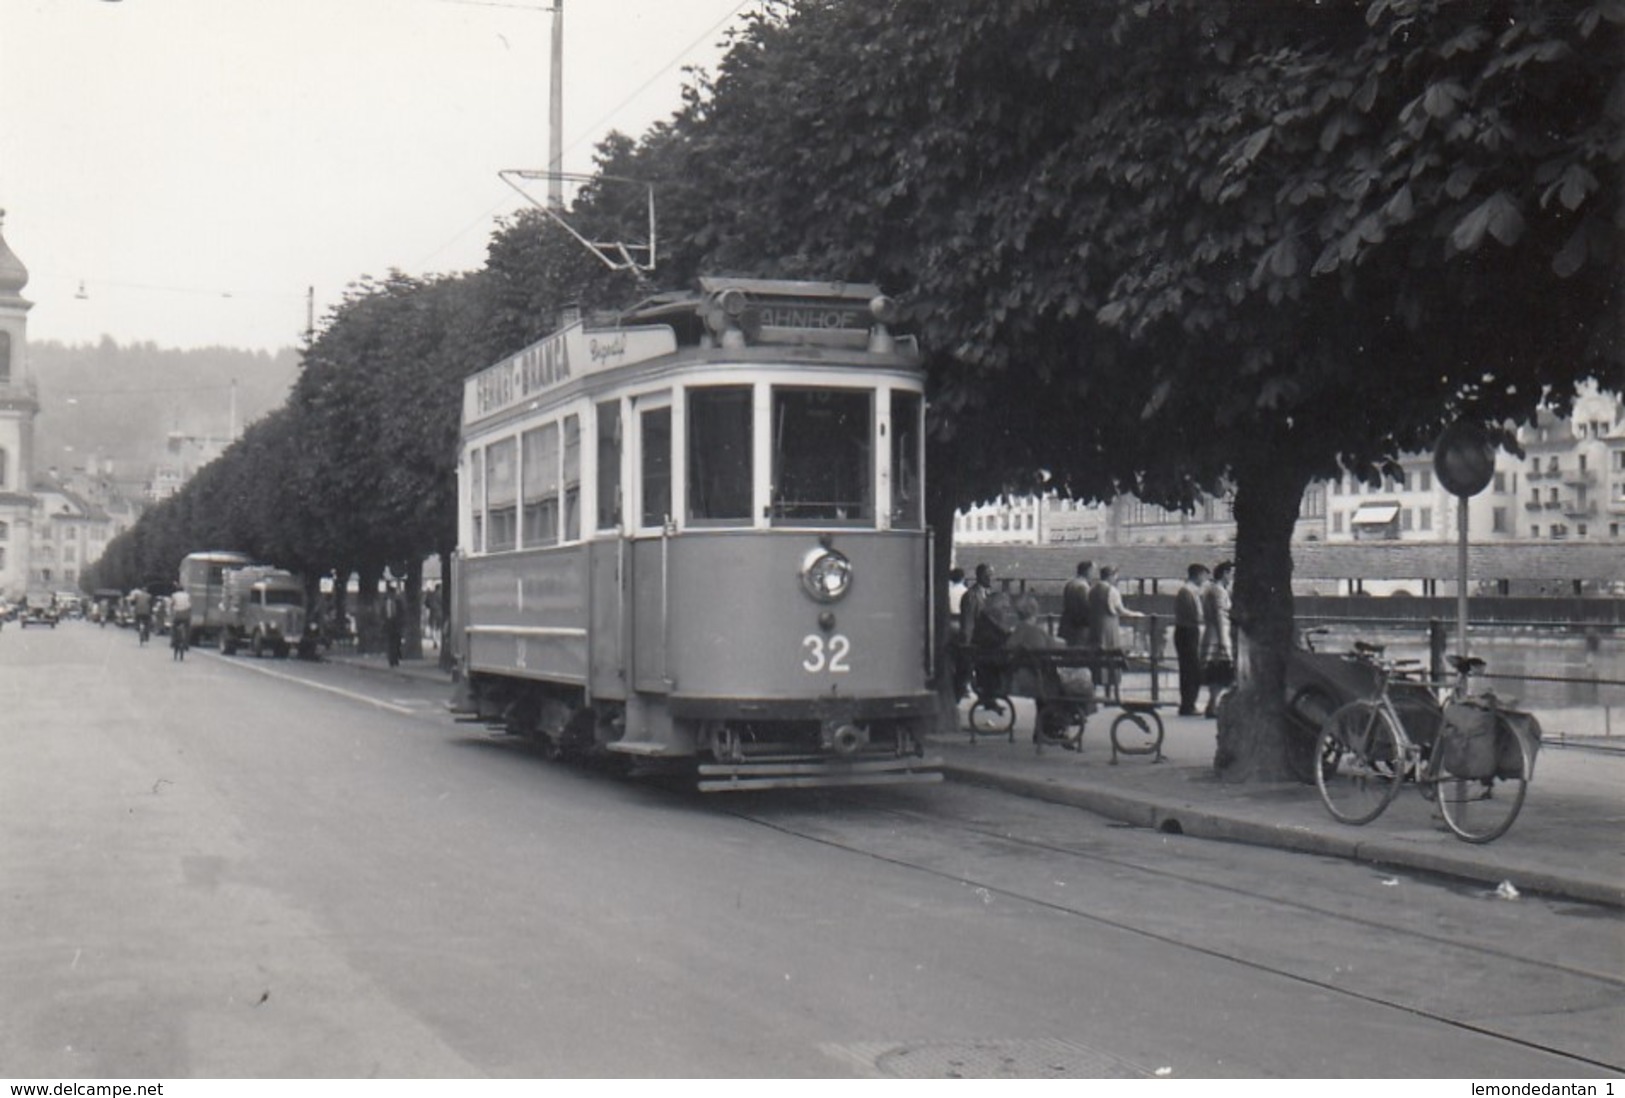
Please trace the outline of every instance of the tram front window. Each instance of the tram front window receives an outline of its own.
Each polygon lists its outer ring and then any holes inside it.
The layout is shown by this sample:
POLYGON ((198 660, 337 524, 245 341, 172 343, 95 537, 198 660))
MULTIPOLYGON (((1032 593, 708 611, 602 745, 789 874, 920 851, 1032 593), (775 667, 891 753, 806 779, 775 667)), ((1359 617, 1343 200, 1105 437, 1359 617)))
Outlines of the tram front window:
POLYGON ((833 522, 866 523, 873 522, 873 395, 869 391, 844 389, 775 388, 773 392, 773 487, 772 518, 778 523, 833 522))
POLYGON ((687 497, 690 519, 703 523, 735 521, 749 522, 752 514, 752 389, 748 386, 718 386, 690 389, 688 396, 688 440, 687 497))

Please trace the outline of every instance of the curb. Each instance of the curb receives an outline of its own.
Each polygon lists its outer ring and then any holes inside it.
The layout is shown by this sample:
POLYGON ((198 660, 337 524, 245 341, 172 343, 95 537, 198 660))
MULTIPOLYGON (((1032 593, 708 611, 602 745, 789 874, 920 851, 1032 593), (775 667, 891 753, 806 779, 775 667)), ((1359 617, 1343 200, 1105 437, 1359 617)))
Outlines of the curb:
MULTIPOLYGON (((1215 812, 1187 803, 1175 806, 1132 795, 984 771, 946 764, 943 769, 945 779, 1086 810, 1133 826, 1209 840, 1226 841, 1304 853, 1343 858, 1368 864, 1412 869, 1494 886, 1508 877, 1505 867, 1489 867, 1466 852, 1448 853, 1417 849, 1385 840, 1364 840, 1295 825, 1261 823, 1215 812)), ((1625 886, 1519 869, 1516 884, 1521 891, 1625 909, 1625 886)))

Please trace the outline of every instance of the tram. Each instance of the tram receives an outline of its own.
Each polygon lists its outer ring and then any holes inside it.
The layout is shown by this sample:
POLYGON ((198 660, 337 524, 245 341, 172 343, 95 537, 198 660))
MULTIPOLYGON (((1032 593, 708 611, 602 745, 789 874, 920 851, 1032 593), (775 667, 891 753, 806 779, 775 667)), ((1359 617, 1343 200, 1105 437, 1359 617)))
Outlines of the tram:
POLYGON ((561 330, 465 380, 459 465, 459 548, 454 556, 450 634, 457 651, 459 713, 535 739, 549 755, 596 755, 628 763, 633 772, 688 772, 703 791, 940 781, 940 761, 924 758, 925 733, 932 721, 930 547, 923 506, 923 370, 914 339, 891 333, 896 306, 873 285, 702 277, 694 290, 656 295, 601 323, 572 318, 561 330))

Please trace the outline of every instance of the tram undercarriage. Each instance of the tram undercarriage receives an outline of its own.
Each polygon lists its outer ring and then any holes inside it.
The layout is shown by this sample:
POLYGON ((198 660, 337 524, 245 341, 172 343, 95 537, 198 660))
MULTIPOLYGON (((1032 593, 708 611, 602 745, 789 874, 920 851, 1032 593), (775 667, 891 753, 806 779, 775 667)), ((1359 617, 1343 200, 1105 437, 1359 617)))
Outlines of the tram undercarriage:
POLYGON ((924 757, 924 735, 932 717, 930 698, 753 702, 748 700, 686 698, 673 705, 662 699, 587 703, 582 690, 557 684, 475 674, 451 705, 458 717, 530 739, 547 758, 616 761, 630 776, 691 775, 702 792, 934 782, 941 780, 941 760, 924 757))

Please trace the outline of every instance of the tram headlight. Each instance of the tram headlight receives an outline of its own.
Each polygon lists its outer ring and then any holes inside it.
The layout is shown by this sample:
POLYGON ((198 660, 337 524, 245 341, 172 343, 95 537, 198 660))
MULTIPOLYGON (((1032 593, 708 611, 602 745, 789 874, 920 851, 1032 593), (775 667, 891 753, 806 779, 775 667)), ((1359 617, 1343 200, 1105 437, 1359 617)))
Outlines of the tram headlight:
POLYGON ((833 602, 843 597, 850 587, 853 576, 852 564, 845 555, 831 548, 821 547, 808 552, 801 564, 801 579, 804 588, 811 597, 820 602, 833 602))

